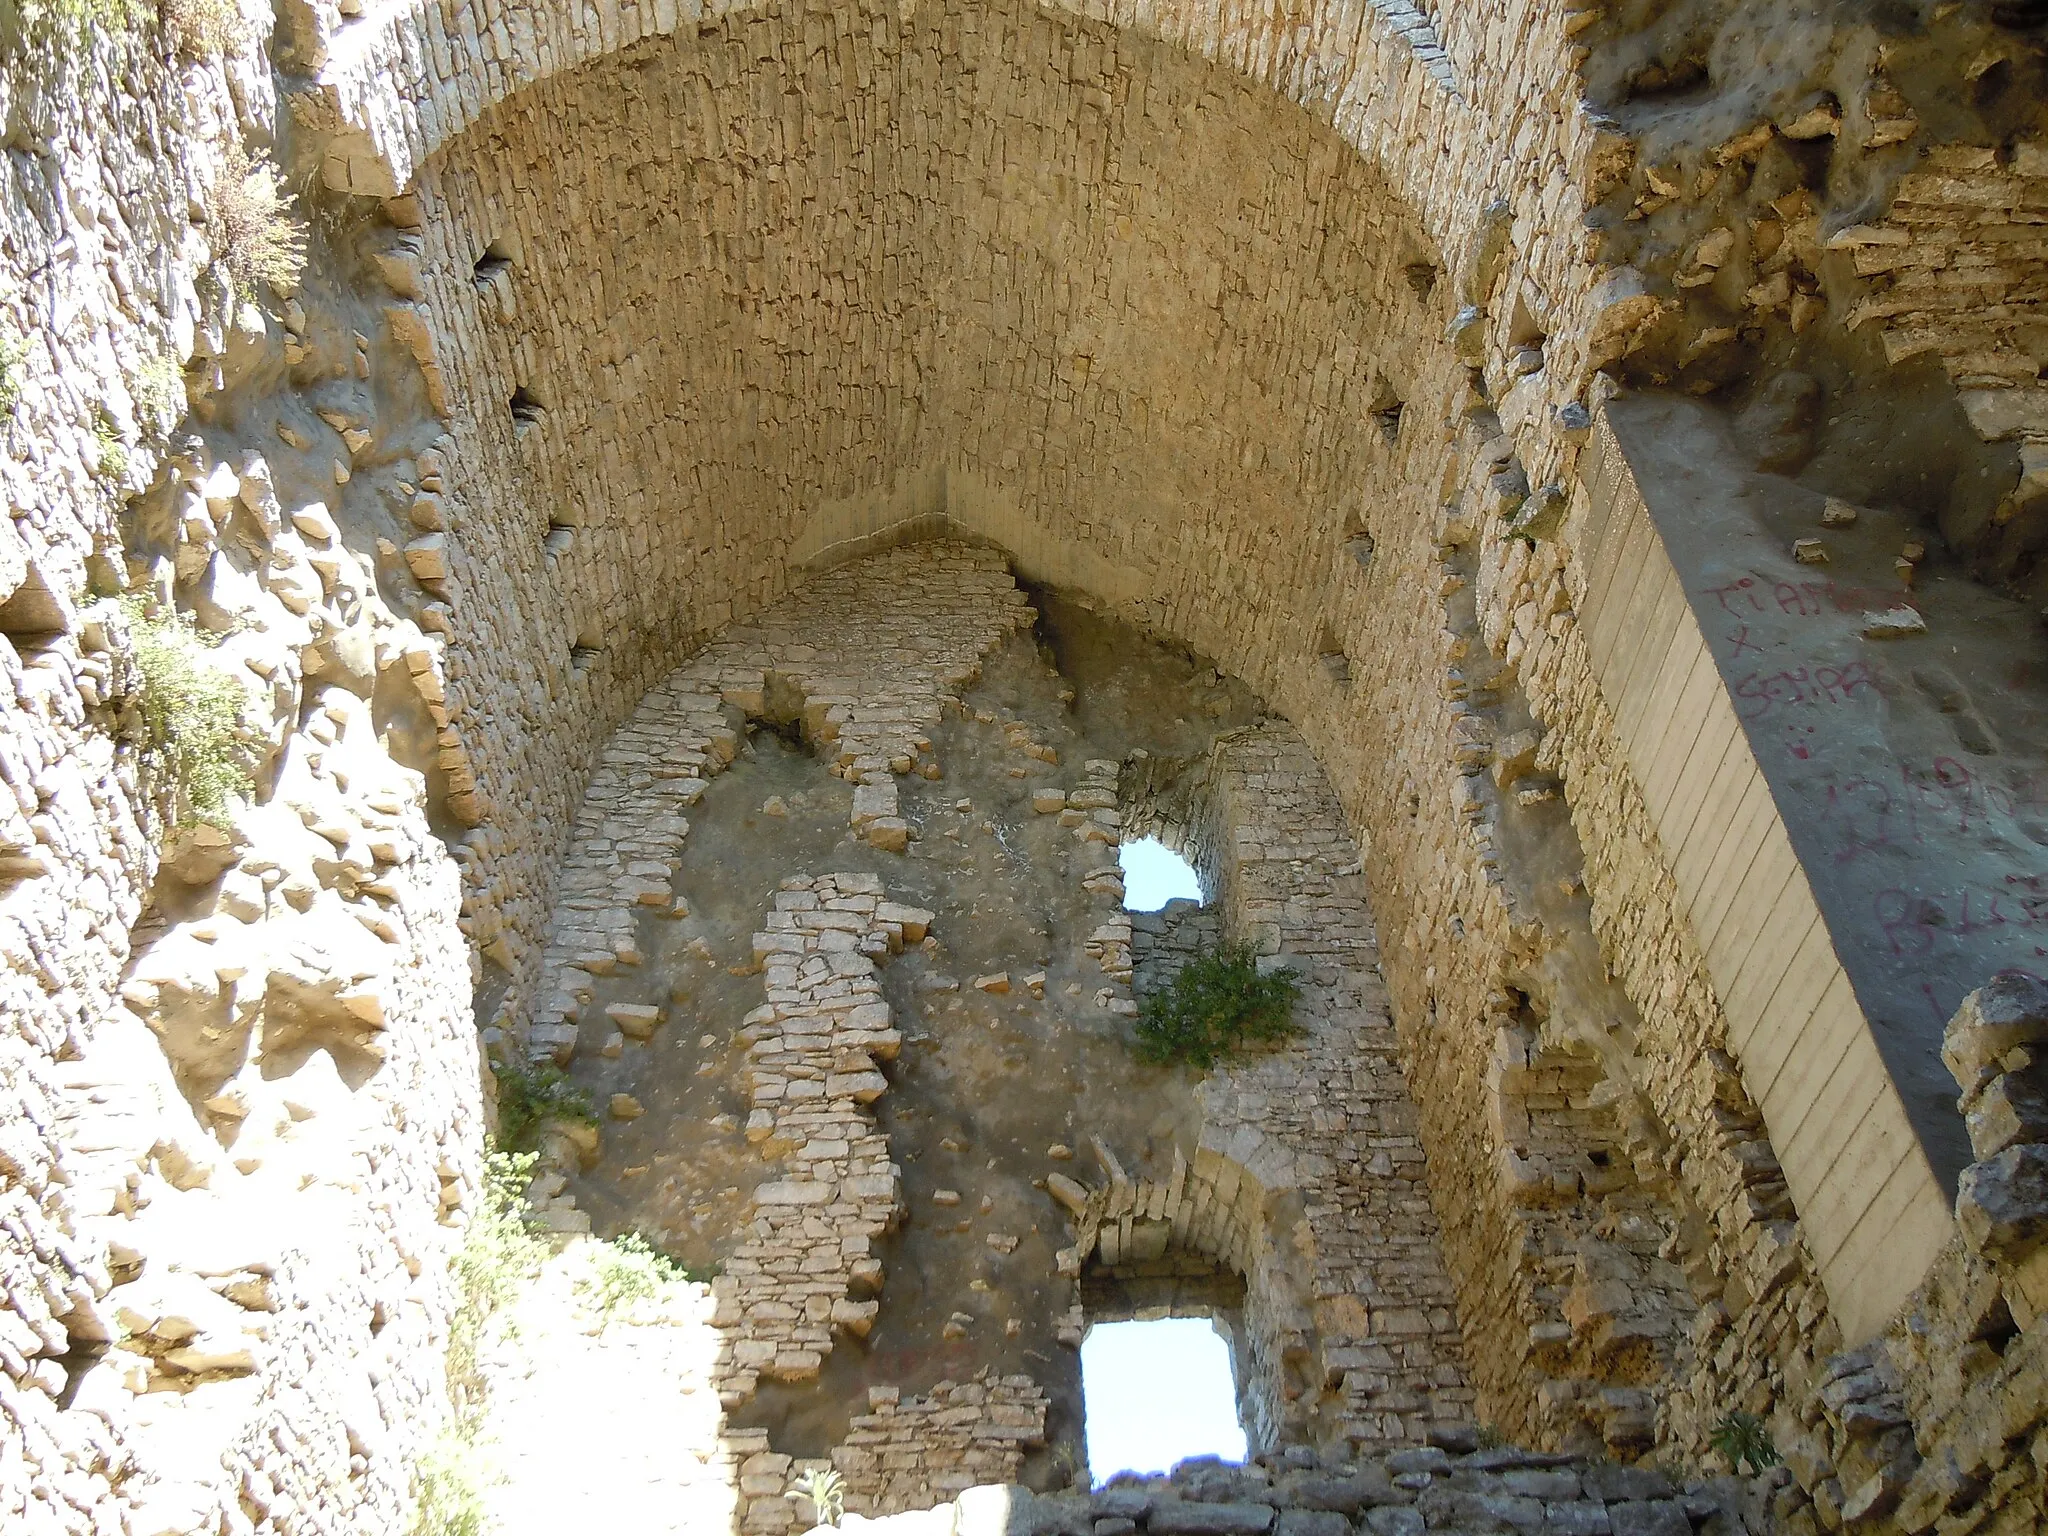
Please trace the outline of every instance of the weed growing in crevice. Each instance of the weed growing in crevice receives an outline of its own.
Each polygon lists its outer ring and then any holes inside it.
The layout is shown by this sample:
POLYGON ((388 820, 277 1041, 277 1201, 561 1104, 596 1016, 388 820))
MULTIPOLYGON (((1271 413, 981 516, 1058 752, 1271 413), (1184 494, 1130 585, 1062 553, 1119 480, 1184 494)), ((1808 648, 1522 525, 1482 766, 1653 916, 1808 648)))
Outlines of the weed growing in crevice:
POLYGON ((514 1152, 529 1152, 543 1127, 550 1120, 594 1124, 597 1117, 588 1091, 570 1081, 562 1070, 550 1063, 534 1064, 502 1062, 493 1066, 497 1082, 499 1144, 514 1152))
POLYGON ((252 29, 237 0, 161 0, 161 14, 166 41, 174 52, 193 59, 208 60, 239 51, 248 40, 252 29))
POLYGON ((260 282, 285 295, 295 287, 306 260, 306 229, 292 212, 294 198, 282 190, 280 170, 267 160, 253 164, 243 146, 235 145, 228 150, 208 202, 208 236, 216 259, 226 266, 240 298, 251 298, 260 282))
POLYGON ((844 1516, 845 1485, 842 1475, 834 1469, 815 1469, 807 1471, 796 1477, 784 1495, 787 1500, 807 1500, 812 1506, 817 1524, 835 1528, 844 1516))
POLYGON ((1716 1424, 1709 1437, 1709 1444, 1738 1471, 1746 1470, 1752 1476, 1779 1465, 1782 1459, 1762 1418, 1752 1413, 1737 1411, 1723 1416, 1716 1424))
POLYGON ((415 1470, 417 1502, 413 1536, 484 1536, 487 1526, 486 1490, 499 1480, 499 1474, 472 1438, 451 1431, 443 1434, 425 1453, 415 1470))
POLYGON ((140 677, 138 696, 146 761, 165 781, 171 825, 195 821, 224 826, 233 800, 250 796, 253 787, 241 741, 246 690, 209 652, 215 642, 177 614, 149 616, 138 603, 128 603, 134 657, 140 677))
POLYGON ((0 324, 0 424, 10 418, 19 402, 25 383, 26 372, 24 365, 30 350, 30 343, 10 326, 0 324))
POLYGON ((14 49, 23 48, 62 56, 88 45, 95 36, 121 37, 144 28, 151 14, 144 0, 16 0, 16 4, 0 7, 0 60, 14 49))
POLYGON ((165 355, 150 358, 138 365, 129 381, 129 388, 145 431, 159 437, 173 429, 185 413, 188 405, 182 369, 174 358, 165 355))
POLYGON ((110 419, 102 415, 95 418, 93 429, 95 448, 95 473, 103 479, 119 485, 126 477, 130 462, 128 446, 110 419))
POLYGON ((474 1388, 475 1346, 483 1325, 538 1271, 550 1250, 547 1240, 534 1228, 525 1193, 538 1163, 537 1153, 488 1150, 477 1202, 453 1267, 459 1296, 452 1325, 448 1367, 460 1414, 466 1394, 474 1388))
POLYGON ((605 1324, 615 1320, 636 1302, 655 1296, 664 1285, 687 1278, 682 1266, 636 1230, 593 1246, 588 1276, 578 1282, 578 1290, 605 1324))
POLYGON ((1248 945, 1230 945, 1188 960, 1167 987, 1146 1000, 1136 1028, 1139 1059, 1156 1064, 1189 1064, 1205 1070, 1253 1046, 1277 1044, 1302 1032, 1292 1017, 1292 1006, 1299 993, 1297 972, 1284 967, 1261 973, 1255 952, 1248 945))
POLYGON ((446 1364, 452 1412, 449 1422, 415 1469, 417 1504, 414 1536, 482 1536, 485 1518, 484 1495, 497 1476, 478 1444, 484 1420, 485 1388, 477 1367, 478 1343, 486 1323, 537 1273, 551 1250, 546 1238, 533 1228, 525 1195, 538 1161, 536 1154, 488 1151, 475 1209, 452 1267, 457 1292, 446 1364))

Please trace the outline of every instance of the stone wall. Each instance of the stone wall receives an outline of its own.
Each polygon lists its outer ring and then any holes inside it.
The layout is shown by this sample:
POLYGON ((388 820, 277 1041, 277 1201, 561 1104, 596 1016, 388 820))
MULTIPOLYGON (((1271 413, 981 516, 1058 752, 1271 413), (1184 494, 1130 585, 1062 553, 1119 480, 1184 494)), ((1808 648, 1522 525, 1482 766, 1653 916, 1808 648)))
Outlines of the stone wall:
POLYGON ((584 794, 544 957, 540 1006, 534 1009, 526 1038, 534 1051, 568 1062, 576 1033, 570 1017, 589 996, 591 971, 635 963, 637 919, 668 904, 668 881, 684 848, 689 822, 680 814, 702 796, 704 781, 731 761, 746 719, 784 721, 798 728, 834 771, 855 783, 853 828, 874 846, 902 851, 908 830, 898 811, 894 779, 928 756, 940 708, 976 671, 981 656, 1031 614, 995 553, 953 545, 930 545, 886 555, 820 576, 802 592, 728 632, 645 694, 631 720, 612 736, 584 794), (844 621, 828 637, 817 626, 821 610, 844 621))
MULTIPOLYGON (((480 518, 519 517, 518 530, 474 535, 496 565, 556 573, 567 600, 528 604, 549 611, 637 615, 605 650, 603 626, 563 620, 547 685, 599 689, 604 704, 563 724, 617 717, 667 646, 679 646, 786 580, 776 561, 935 515, 990 533, 1034 572, 1083 585, 1222 657, 1298 723, 1374 841, 1371 874, 1403 937, 1389 961, 1399 1017, 1416 1044, 1425 1138, 1457 1183, 1473 1236, 1451 1238, 1469 1327, 1498 1316, 1499 1420, 1532 1431, 1555 1416, 1516 1375, 1532 1328, 1517 1229, 1511 1141, 1471 1136, 1512 980, 1555 947, 1513 916, 1493 884, 1504 855, 1449 794, 1484 743, 1461 744, 1460 654, 1503 647, 1511 668, 1571 629, 1563 547, 1530 548, 1480 516, 1495 477, 1547 484, 1577 450, 1566 413, 1600 328, 1572 323, 1578 279, 1545 287, 1520 262, 1570 263, 1556 243, 1513 241, 1514 205, 1467 222, 1454 264, 1435 256, 1421 224, 1469 195, 1444 175, 1416 223, 1336 137, 1213 71, 1127 35, 1039 18, 975 26, 938 14, 863 32, 842 18, 777 12, 560 75, 493 108, 421 166, 422 286, 448 374, 468 396, 480 518), (995 139, 904 136, 885 158, 833 115, 797 107, 770 128, 748 92, 790 81, 785 100, 872 100, 872 121, 948 121, 933 99, 967 102, 980 90, 1020 105, 995 139), (648 487, 675 486, 666 433, 621 437, 608 424, 672 397, 712 519, 700 538, 661 537, 648 487), (534 176, 604 193, 639 234, 598 255, 578 246, 534 176), (1207 238, 1221 175, 1237 175, 1256 220, 1229 222, 1209 261, 1236 286, 1212 288, 1180 253, 1190 228, 1207 238), (1491 317, 1489 409, 1437 328, 1466 300, 1491 317), (798 212, 809 195, 888 243, 856 260, 823 259, 798 212), (1056 142, 1092 145, 1071 183, 1032 183, 1041 157, 1024 124, 1057 118, 1056 142), (1451 582, 1479 584, 1461 632, 1434 609, 1385 600, 1451 582), (685 138, 632 172, 601 144, 659 142, 633 124, 657 114, 685 138), (1010 317, 1050 315, 1074 342, 1041 372, 1009 362, 1045 325, 1010 317), (1196 335, 1229 364, 1191 376, 1148 337, 1196 335), (729 159, 739 145, 782 168, 741 200, 729 159), (594 296, 608 349, 568 343, 567 319, 594 296), (1158 235, 1095 246, 1099 204, 1158 235), (741 506, 769 506, 767 542, 717 531, 741 506), (677 290, 664 256, 680 227, 697 276, 677 290), (585 446, 618 442, 643 456, 635 468, 583 460, 585 446), (1078 59, 1108 82, 1106 116, 1077 82, 1078 59), (1041 253, 1031 265, 974 254, 978 241, 1041 253), (1431 1007, 1448 1023, 1452 1050, 1421 1046, 1431 1007), (559 124, 574 119, 588 164, 559 153, 559 124), (1145 470, 1161 431, 1179 435, 1171 465, 1145 470), (1223 150, 1233 133, 1271 147, 1252 160, 1223 150), (725 237, 733 227, 786 232, 757 247, 725 237), (643 585, 624 578, 665 559, 675 574, 643 585), (1441 568, 1442 548, 1470 548, 1463 574, 1441 568), (1143 190, 1117 185, 1156 153, 1143 190), (672 392, 657 376, 725 382, 672 392), (1067 432, 1070 391, 1090 426, 1067 432), (1110 250, 1153 252, 1127 272, 1110 250), (1185 508, 1229 505, 1213 526, 1185 508), (1449 516, 1427 486, 1457 493, 1449 516), (1058 273, 1057 297, 1029 296, 1058 273), (1229 107, 1193 107, 1201 89, 1229 107)), ((1731 1224, 1703 1261, 1776 1271, 1790 1237, 1731 1192, 1749 1188, 1714 1109, 1730 1088, 1694 1048, 1695 1075, 1638 1094, 1647 1148, 1700 1130, 1691 1205, 1731 1224)), ((563 823, 551 810, 530 839, 501 800, 509 861, 476 870, 471 919, 490 937, 503 901, 521 906, 507 949, 535 927, 545 856, 563 823)), ((524 733, 505 782, 569 785, 587 749, 524 733)), ((1639 974, 1622 1012, 1663 1019, 1674 986, 1718 1015, 1702 972, 1639 974)), ((1591 178, 1590 137, 1572 138, 1574 156, 1520 215, 1534 230, 1591 178)), ((1655 1408, 1628 1380, 1592 1414, 1640 1445, 1655 1408)), ((515 648, 489 642, 461 667, 511 665, 515 648)), ((1420 128, 1385 163, 1413 181, 1420 128)), ((1564 689, 1547 679, 1525 708, 1555 712, 1564 689)), ((1654 840, 1640 837, 1620 862, 1656 867, 1654 840)), ((1537 67, 1527 46, 1500 53, 1502 68, 1537 67)), ((460 529, 451 540, 454 582, 466 581, 460 529)))
POLYGON ((1109 1186, 1078 1213, 1077 1265, 1095 1255, 1111 1274, 1180 1251, 1208 1256, 1244 1275, 1252 1380, 1244 1385, 1246 1427, 1256 1447, 1299 1442, 1373 1447, 1471 1431, 1473 1403, 1423 1150, 1387 1004, 1357 851, 1327 780, 1299 735, 1275 725, 1224 738, 1210 758, 1161 783, 1158 761, 1141 761, 1131 791, 1137 825, 1162 824, 1197 856, 1214 907, 1132 920, 1140 991, 1163 984, 1186 958, 1225 933, 1297 972, 1302 990, 1294 1009, 1302 1041, 1219 1068, 1197 1090, 1202 1116, 1197 1149, 1166 1183, 1128 1179, 1109 1157, 1109 1186))
POLYGON ((1678 1482, 1655 1470, 1502 1448, 1455 1454, 1430 1446, 1375 1456, 1315 1458, 1297 1447, 1238 1468, 1198 1457, 1157 1478, 1124 1475, 1099 1489, 1043 1496, 1020 1487, 977 1487, 933 1508, 878 1520, 848 1520, 845 1530, 899 1536, 1129 1536, 1139 1531, 1188 1536, 1337 1536, 1353 1530, 1376 1536, 1420 1536, 1427 1531, 1513 1530, 1608 1533, 1673 1533, 1698 1530, 1724 1536, 1773 1530, 1773 1480, 1726 1477, 1678 1482))
POLYGON ((457 872, 438 835, 439 791, 417 767, 416 735, 432 740, 438 662, 422 631, 392 609, 368 503, 399 473, 417 368, 331 279, 357 232, 336 225, 304 291, 229 293, 213 203, 232 145, 263 156, 280 130, 274 82, 250 29, 221 54, 186 52, 141 12, 125 30, 9 17, 0 64, 11 131, 5 222, 6 521, 0 523, 0 659, 9 681, 0 747, 9 792, 0 833, 0 1059, 9 1101, 0 1193, 6 1216, 0 1523, 29 1532, 401 1531, 411 1519, 416 1463, 447 1412, 441 1366, 455 1293, 448 1267, 480 1153, 482 1120, 457 872), (236 695, 254 802, 195 819, 140 712, 147 683, 137 647, 164 644, 236 695))
MULTIPOLYGON (((801 565, 945 525, 994 538, 1033 576, 1067 583, 1207 652, 1258 687, 1314 750, 1361 847, 1472 1373, 1495 1423, 1518 1436, 1697 1449, 1727 1406, 1780 1407, 1819 1523, 1878 1509, 1913 1471, 1858 1405, 1890 1400, 1858 1362, 1883 1307, 1845 1304, 1855 1265, 1819 1278, 1790 1188, 1764 1124, 1765 1069, 1728 1026, 1737 984, 1709 966, 1577 614, 1603 576, 1576 465, 1600 393, 1593 369, 1766 406, 1747 435, 1826 489, 1872 483, 1987 576, 2026 586, 2039 515, 2039 47, 1978 6, 1895 22, 1823 6, 1781 68, 1728 68, 1724 35, 1753 13, 1634 15, 1331 4, 1272 14, 1138 6, 1091 18, 1009 7, 679 13, 666 7, 335 8, 296 6, 276 38, 330 187, 385 199, 334 306, 208 308, 194 286, 211 138, 270 135, 271 79, 249 54, 171 75, 130 40, 7 70, 8 112, 37 128, 12 170, 12 324, 33 341, 7 465, 12 531, 0 557, 17 708, 4 727, 16 816, 0 826, 21 1141, 9 1409, 41 1463, 84 1466, 67 1529, 125 1473, 94 1427, 47 1406, 106 1274, 70 1234, 65 1161, 111 1131, 62 1131, 51 1062, 89 1059, 151 888, 153 809, 113 709, 127 687, 119 618, 85 608, 98 565, 224 624, 255 608, 284 628, 233 646, 307 807, 278 843, 334 850, 277 873, 194 840, 203 910, 167 912, 134 1006, 154 1022, 257 989, 205 980, 198 946, 248 943, 282 1020, 314 993, 346 1015, 334 1060, 418 1024, 420 1100, 398 1045, 356 1090, 364 1155, 390 1139, 389 1204, 419 1229, 459 1199, 476 1139, 455 1053, 462 1000, 436 830, 459 837, 466 937, 498 1020, 553 1006, 539 983, 556 876, 600 742, 689 651, 785 592, 801 565), (194 382, 258 381, 199 414, 204 446, 160 478, 138 540, 113 515, 157 466, 136 414, 143 355, 200 355, 194 382), (1819 415, 1818 397, 1868 434, 1864 399, 1909 396, 1882 361, 1939 360, 1945 500, 1819 415), (393 952, 366 971, 270 963, 271 886, 393 952), (394 800, 328 821, 340 783, 313 763, 385 750, 336 690, 406 710, 394 800), (317 604, 353 642, 278 638, 317 604), (236 556, 218 535, 246 516, 265 536, 236 556), (416 1115, 447 1142, 380 1128, 416 1115), (452 418, 431 448, 422 409, 452 418)), ((185 1135, 186 1087, 89 1069, 78 1093, 146 1098, 185 1135)), ((187 1178, 177 1138, 122 1131, 145 1181, 187 1178)), ((285 1286, 351 1292, 379 1238, 285 1286)), ((189 1137, 226 1142, 250 1106, 199 1100, 189 1137)), ((1914 1405, 1922 1450, 1959 1431, 1957 1397, 1914 1405)), ((552 963, 619 953, 613 911, 552 963)), ((1961 1371, 1997 1310, 1976 1304, 1946 1361, 1961 1371)), ((1945 1257, 1905 1315, 1949 1317, 1945 1257)), ((384 1520, 403 1498, 387 1468, 359 1496, 384 1520)), ((869 764, 869 825, 888 834, 884 774, 869 764)), ((642 873, 597 861, 579 901, 642 873)), ((1927 1498, 1976 1508, 1976 1470, 1927 1498)), ((2022 1390, 2001 1446, 2031 1433, 2022 1390)))
MULTIPOLYGON (((873 28, 850 13, 782 13, 598 63, 506 101, 424 168, 418 187, 423 291, 457 400, 469 525, 450 533, 450 598, 457 613, 547 612, 552 633, 504 646, 475 633, 457 686, 487 698, 507 665, 540 665, 546 688, 591 701, 522 727, 499 719, 497 821, 535 830, 476 886, 473 917, 488 938, 507 912, 513 949, 534 937, 545 868, 590 748, 573 735, 619 716, 684 647, 772 598, 797 562, 912 518, 939 516, 997 538, 1033 571, 1173 603, 1152 575, 1197 564, 1188 505, 1255 507, 1274 537, 1230 552, 1247 584, 1279 548, 1300 548, 1331 573, 1341 485, 1380 470, 1388 451, 1372 409, 1390 409, 1407 385, 1355 367, 1384 323, 1432 329, 1404 267, 1434 259, 1372 171, 1324 129, 1212 68, 1106 30, 1005 10, 873 28), (774 173, 736 180, 725 150, 748 138, 756 93, 815 99, 745 152, 774 173), (628 236, 598 255, 559 213, 562 197, 597 195, 628 236), (1185 246, 1222 202, 1221 175, 1252 213, 1185 246), (983 96, 1008 103, 1000 140, 978 139, 983 96), (485 289, 471 279, 488 247, 511 265, 485 289), (1219 359, 1192 382, 1179 363, 1189 344, 1219 359), (519 427, 505 405, 521 388, 543 409, 519 427), (826 208, 837 242, 829 255, 811 243, 826 208), (611 426, 653 412, 664 425, 621 435, 611 426), (595 654, 580 675, 569 670, 575 644, 595 654), (581 123, 564 158, 560 123, 581 123)), ((1235 668, 1258 687, 1275 684, 1304 618, 1254 605, 1255 628, 1231 641, 1235 668)), ((1192 635, 1220 651, 1220 629, 1192 635)))

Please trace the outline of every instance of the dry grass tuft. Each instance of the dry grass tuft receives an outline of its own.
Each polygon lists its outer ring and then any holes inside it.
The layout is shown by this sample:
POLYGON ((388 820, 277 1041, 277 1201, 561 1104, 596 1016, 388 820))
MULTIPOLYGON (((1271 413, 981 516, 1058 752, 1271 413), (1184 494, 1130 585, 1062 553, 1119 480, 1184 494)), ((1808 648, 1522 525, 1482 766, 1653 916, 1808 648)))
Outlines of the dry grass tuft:
POLYGON ((250 38, 252 29, 237 0, 161 0, 160 13, 166 40, 177 54, 200 60, 212 59, 240 51, 250 38))
POLYGON ((281 171, 267 160, 252 164, 242 146, 231 148, 209 201, 209 238, 217 258, 225 263, 240 293, 247 297, 259 283, 266 283, 280 294, 289 294, 295 287, 305 264, 306 229, 292 212, 293 198, 281 189, 281 171))

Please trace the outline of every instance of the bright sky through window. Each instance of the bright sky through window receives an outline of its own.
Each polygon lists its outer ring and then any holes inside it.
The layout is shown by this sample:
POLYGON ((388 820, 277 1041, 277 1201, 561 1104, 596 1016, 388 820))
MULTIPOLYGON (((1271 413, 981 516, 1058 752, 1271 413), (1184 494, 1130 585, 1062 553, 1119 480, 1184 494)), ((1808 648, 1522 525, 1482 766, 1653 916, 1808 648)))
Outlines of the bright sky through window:
POLYGON ((1172 899, 1202 900, 1202 895, 1196 874, 1187 862, 1155 838, 1147 837, 1122 843, 1118 856, 1125 883, 1125 910, 1149 912, 1159 910, 1172 899))
POLYGON ((1234 1463, 1244 1461, 1248 1445, 1237 1417, 1230 1352, 1224 1339, 1205 1318, 1098 1324, 1087 1333, 1081 1349, 1087 1455, 1091 1475, 1098 1485, 1120 1471, 1165 1472, 1182 1459, 1214 1454, 1234 1463))

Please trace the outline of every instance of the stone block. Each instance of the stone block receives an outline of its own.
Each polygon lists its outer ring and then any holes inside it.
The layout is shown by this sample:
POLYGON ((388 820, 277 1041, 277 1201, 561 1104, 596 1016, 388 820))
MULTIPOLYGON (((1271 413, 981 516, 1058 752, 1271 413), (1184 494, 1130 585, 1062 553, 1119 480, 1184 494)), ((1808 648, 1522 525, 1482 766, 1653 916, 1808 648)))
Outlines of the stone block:
POLYGON ((2048 1236, 2048 1147, 2022 1144, 1965 1169, 1960 1177, 1956 1209, 1956 1222, 1969 1248, 2001 1264, 2015 1264, 2038 1248, 2048 1236))
POLYGON ((792 1180, 765 1183, 757 1187, 754 1197, 755 1203, 762 1206, 809 1206, 829 1204, 836 1198, 837 1188, 835 1184, 816 1181, 792 1180))
POLYGON ((663 1018, 663 1010, 659 1006, 644 1004, 614 1003, 606 1006, 605 1013, 617 1025, 622 1033, 632 1039, 644 1041, 650 1038, 663 1018))
POLYGON ((1156 1504, 1150 1515, 1147 1528, 1157 1536, 1263 1536, 1274 1524, 1276 1512, 1272 1505, 1249 1503, 1201 1503, 1173 1501, 1156 1504))
POLYGON ((1410 1496, 1397 1490, 1386 1473, 1377 1468, 1365 1468, 1353 1474, 1340 1476, 1321 1473, 1299 1474, 1288 1478, 1281 1486, 1280 1495, 1291 1505, 1310 1510, 1331 1511, 1349 1515, 1380 1504, 1408 1501, 1410 1496))
POLYGON ((1668 1477, 1650 1468, 1593 1462, 1581 1470, 1581 1481, 1585 1497, 1606 1502, 1669 1500, 1677 1494, 1668 1477))
POLYGON ((1682 1504, 1673 1498, 1641 1501, 1624 1501, 1608 1504, 1607 1513, 1613 1536, 1691 1536, 1692 1528, 1682 1504))
POLYGON ((1274 1528, 1275 1536, 1351 1536, 1351 1525, 1344 1516, 1335 1512, 1299 1509, 1291 1509, 1280 1512, 1274 1528))

